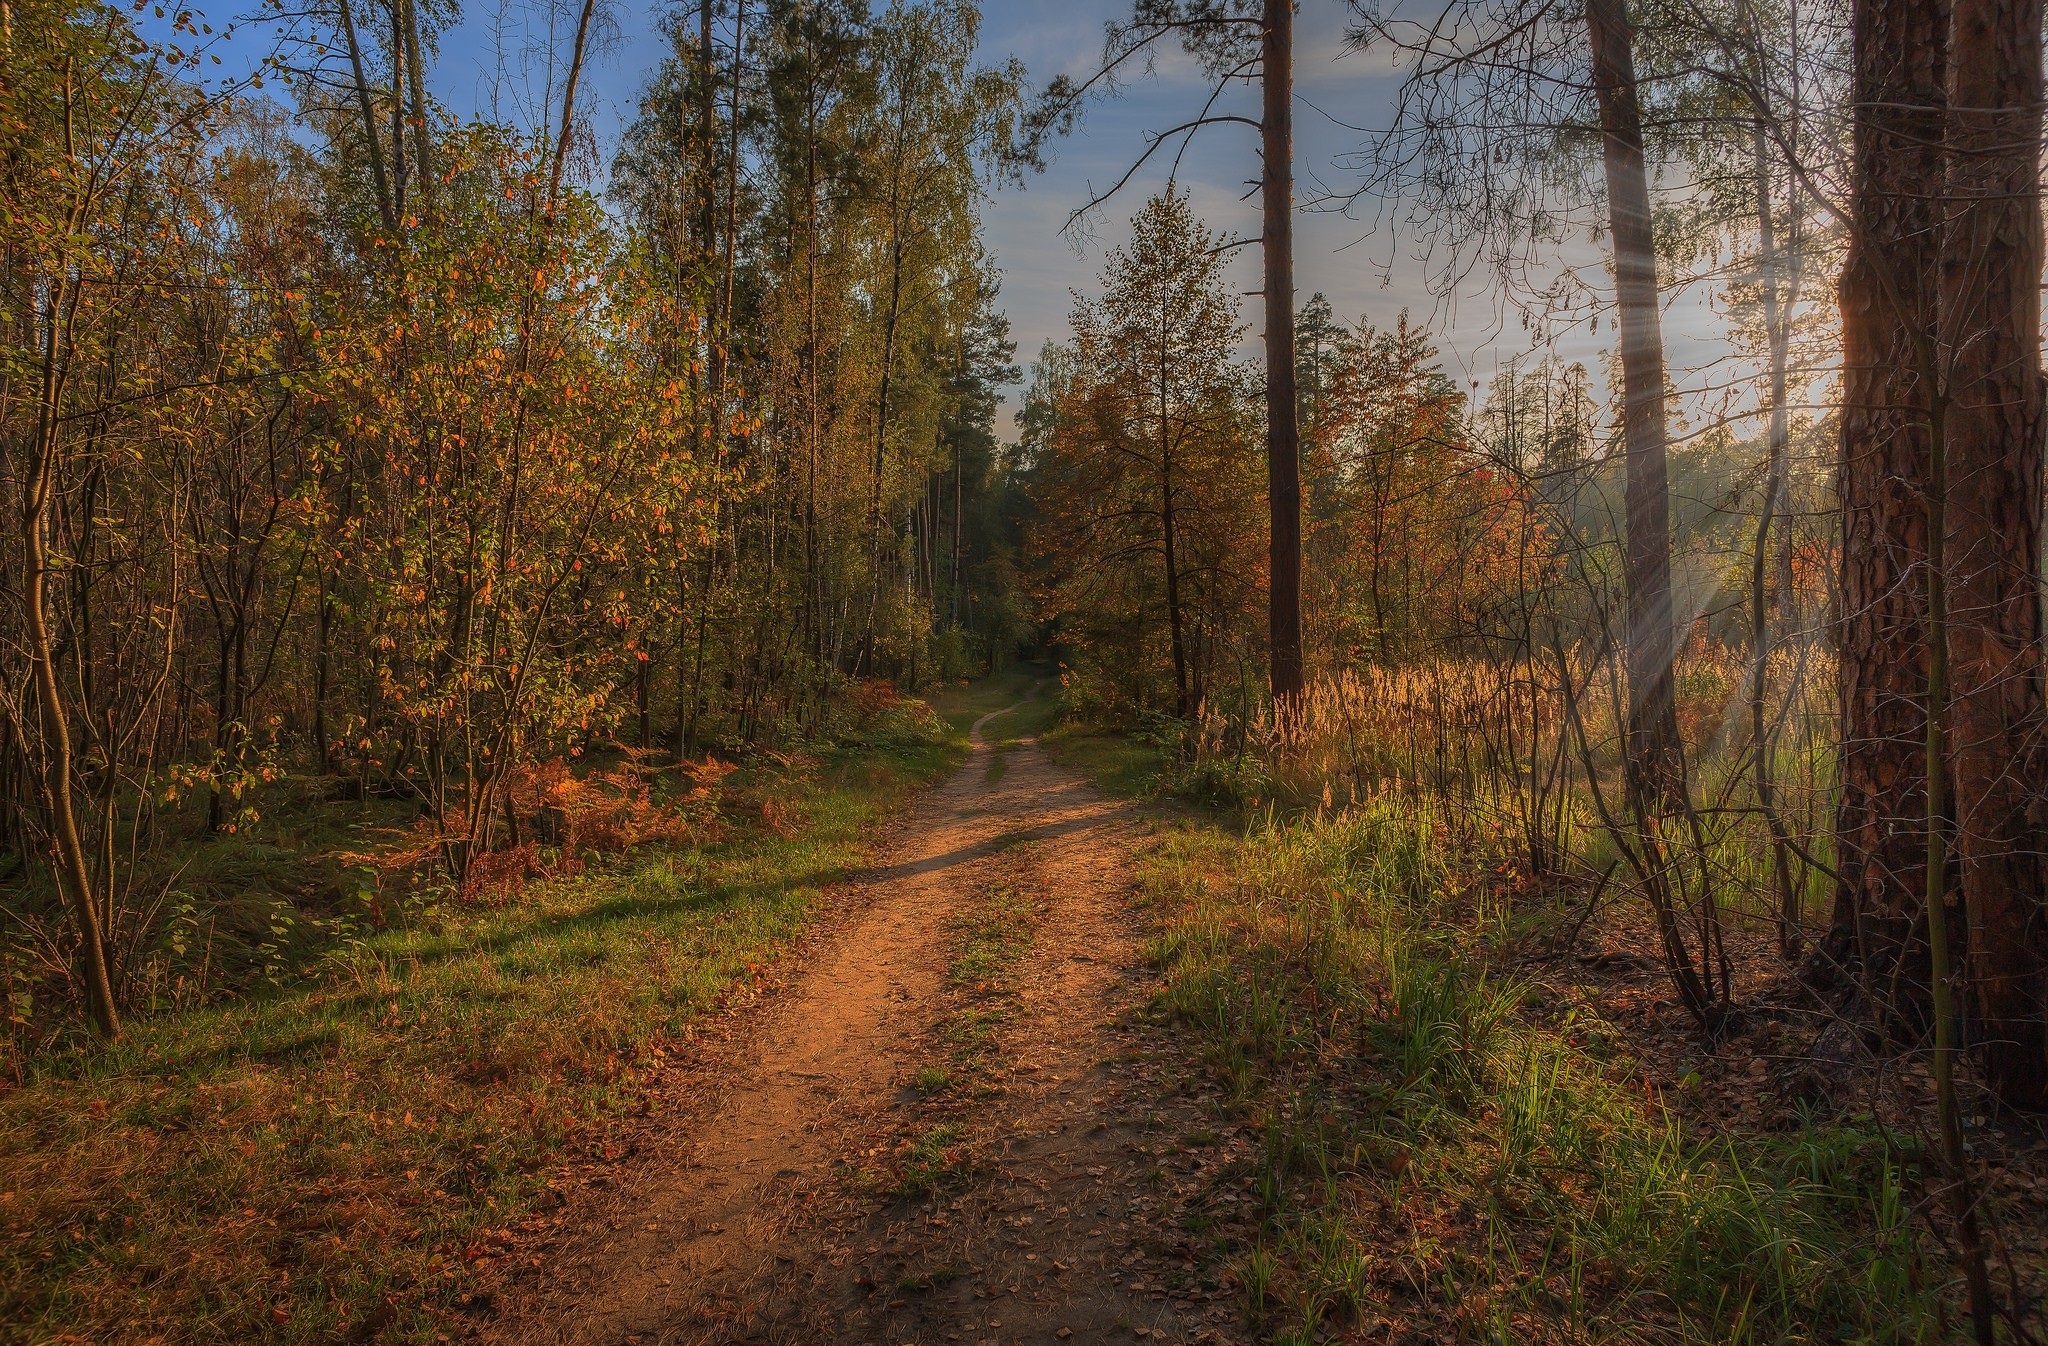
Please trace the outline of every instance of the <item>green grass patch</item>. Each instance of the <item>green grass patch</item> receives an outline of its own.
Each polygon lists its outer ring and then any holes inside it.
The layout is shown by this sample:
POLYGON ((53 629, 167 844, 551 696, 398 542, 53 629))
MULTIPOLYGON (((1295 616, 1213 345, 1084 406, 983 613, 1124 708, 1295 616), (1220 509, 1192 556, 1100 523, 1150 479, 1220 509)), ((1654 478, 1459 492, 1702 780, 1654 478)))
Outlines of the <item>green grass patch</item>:
MULTIPOLYGON (((977 997, 1012 994, 1018 961, 1029 951, 1033 936, 1034 907, 1029 898, 1012 888, 1001 886, 985 889, 955 921, 965 941, 949 968, 949 977, 955 986, 970 988, 977 997)), ((1012 845, 1029 841, 1029 834, 1018 834, 1012 845)))
POLYGON ((1854 1123, 1698 1137, 1648 1099, 1612 1027, 1585 1007, 1557 1027, 1520 1012, 1524 989, 1470 902, 1469 876, 1426 806, 1388 796, 1335 816, 1231 832, 1206 822, 1183 823, 1143 865, 1142 882, 1163 924, 1152 951, 1166 978, 1161 1008, 1194 1030, 1210 1065, 1263 1137, 1253 1185, 1264 1223, 1237 1271, 1250 1305, 1276 1340, 1309 1342, 1379 1316, 1414 1323, 1443 1341, 1937 1341, 1948 1277, 1939 1252, 1911 1221, 1910 1161, 1897 1138, 1854 1123))
MULTIPOLYGON (((1013 1015, 1018 997, 1017 978, 1022 960, 1031 948, 1038 911, 1026 895, 999 885, 979 892, 952 922, 958 941, 947 975, 956 999, 937 1029, 948 1053, 945 1065, 927 1064, 914 1073, 912 1084, 944 1118, 908 1143, 895 1160, 893 1181, 886 1189, 902 1200, 929 1197, 956 1188, 974 1166, 973 1136, 963 1109, 977 1097, 985 1095, 1000 1031, 1013 1015)), ((878 1176, 863 1169, 848 1178, 856 1191, 881 1187, 878 1176)))
MULTIPOLYGON (((1050 677, 1050 670, 1043 664, 1019 663, 991 677, 970 681, 937 685, 927 690, 923 698, 954 731, 964 736, 974 723, 985 715, 1002 710, 1024 699, 1035 685, 1050 677)), ((1056 701, 1042 692, 1032 706, 1044 705, 1047 715, 1056 714, 1056 701)), ((1005 716, 989 725, 990 734, 1024 714, 1021 710, 1016 716, 1005 716)))
POLYGON ((900 1198, 911 1199, 937 1195, 957 1187, 971 1171, 972 1165, 968 1130, 964 1122, 950 1121, 931 1128, 913 1142, 904 1156, 894 1194, 900 1198))
POLYGON ((1129 798, 1141 798, 1155 793, 1167 763, 1167 753, 1161 746, 1120 731, 1069 723, 1041 737, 1040 743, 1057 761, 1092 778, 1106 793, 1129 798))
POLYGON ((1019 966, 1032 945, 1036 912, 1031 900, 1011 887, 999 886, 981 891, 954 921, 962 942, 949 968, 949 979, 961 998, 940 1026, 951 1052, 950 1076, 956 1085, 973 1085, 986 1077, 999 1030, 1012 1016, 1018 996, 1016 982, 1019 966))
POLYGON ((411 909, 400 927, 331 945, 312 972, 256 997, 134 1021, 122 1041, 28 1058, 0 1108, 0 1340, 224 1342, 429 1341, 446 1330, 472 1264, 543 1192, 550 1168, 569 1156, 604 1153, 611 1120, 644 1106, 652 1078, 702 1014, 751 984, 813 917, 825 887, 865 866, 875 825, 913 789, 960 763, 964 745, 928 719, 924 730, 874 734, 784 788, 801 827, 737 826, 724 841, 697 848, 645 847, 578 875, 532 884, 501 909, 411 909))

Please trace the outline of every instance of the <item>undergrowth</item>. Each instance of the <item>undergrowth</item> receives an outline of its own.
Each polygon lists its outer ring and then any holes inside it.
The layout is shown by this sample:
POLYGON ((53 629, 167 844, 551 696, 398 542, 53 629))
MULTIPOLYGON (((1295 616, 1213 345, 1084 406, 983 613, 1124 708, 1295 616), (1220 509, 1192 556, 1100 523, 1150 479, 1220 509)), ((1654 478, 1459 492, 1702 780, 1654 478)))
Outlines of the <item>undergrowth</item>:
POLYGON ((758 802, 699 845, 651 844, 533 883, 497 906, 417 901, 391 912, 389 926, 330 941, 242 997, 135 1021, 119 1043, 58 1049, 18 1060, 16 1083, 0 1095, 0 1341, 431 1341, 447 1330, 466 1271, 543 1192, 550 1167, 571 1156, 606 1157, 609 1122, 649 1105, 652 1077, 704 1013, 747 991, 816 911, 824 887, 866 864, 873 828, 911 789, 961 761, 964 740, 910 702, 917 713, 886 716, 843 745, 758 783, 758 802))
POLYGON ((1251 1306, 1277 1341, 1306 1342, 1392 1318, 1450 1342, 1923 1342, 1941 1340, 1949 1272, 1909 1219, 1911 1156, 1877 1128, 1841 1123, 1699 1140, 1657 1105, 1592 1003, 1576 1004, 1559 1027, 1520 1012, 1525 991, 1503 949, 1508 914, 1485 909, 1427 807, 1389 794, 1335 814, 1254 826, 1241 837, 1211 826, 1183 826, 1144 864, 1143 883, 1163 922, 1153 953, 1165 976, 1164 1009, 1198 1030, 1208 1061, 1264 1137, 1255 1181, 1264 1219, 1259 1242, 1236 1267, 1251 1306))

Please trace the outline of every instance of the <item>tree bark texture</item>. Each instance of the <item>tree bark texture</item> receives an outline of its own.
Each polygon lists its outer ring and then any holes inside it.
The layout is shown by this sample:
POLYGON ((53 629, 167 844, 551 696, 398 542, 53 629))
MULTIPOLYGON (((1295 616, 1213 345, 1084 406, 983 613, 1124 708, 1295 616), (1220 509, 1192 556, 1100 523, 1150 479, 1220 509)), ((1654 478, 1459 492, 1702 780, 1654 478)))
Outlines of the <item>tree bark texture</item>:
POLYGON ((1306 686, 1301 604, 1302 570, 1300 456, 1294 329, 1294 293, 1292 248, 1291 77, 1294 0, 1267 0, 1263 36, 1262 180, 1267 431, 1270 527, 1269 626, 1271 691, 1278 710, 1297 700, 1306 686))
POLYGON ((1947 36, 1944 0, 1857 0, 1854 10, 1853 176, 1849 249, 1839 288, 1844 367, 1837 489, 1841 507, 1838 701, 1840 718, 1839 799, 1836 827, 1837 897, 1823 956, 1858 971, 1880 1015, 1917 1032, 1925 1026, 1928 970, 1922 891, 1925 885, 1926 703, 1929 659, 1924 604, 1929 550, 1925 472, 1932 450, 1933 341, 1938 288, 1939 210, 1947 36))
POLYGON ((1632 788, 1649 807, 1682 807, 1684 784, 1674 696, 1675 623, 1671 593, 1664 358, 1657 288, 1656 261, 1641 119, 1627 22, 1621 0, 1587 0, 1585 9, 1603 137, 1603 160, 1614 255, 1624 399, 1628 701, 1625 748, 1632 788))
POLYGON ((1940 271, 1939 351, 1947 377, 1941 425, 1946 447, 1944 570, 1950 679, 1948 758, 1953 795, 1954 849, 1969 931, 1967 969, 1975 1000, 1977 1044, 1988 1078, 2008 1104, 2048 1106, 2048 919, 2044 919, 2042 767, 2041 536, 2043 495, 2040 280, 2043 262, 2039 144, 2042 122, 2042 0, 1952 0, 1948 75, 1946 215, 1940 271))

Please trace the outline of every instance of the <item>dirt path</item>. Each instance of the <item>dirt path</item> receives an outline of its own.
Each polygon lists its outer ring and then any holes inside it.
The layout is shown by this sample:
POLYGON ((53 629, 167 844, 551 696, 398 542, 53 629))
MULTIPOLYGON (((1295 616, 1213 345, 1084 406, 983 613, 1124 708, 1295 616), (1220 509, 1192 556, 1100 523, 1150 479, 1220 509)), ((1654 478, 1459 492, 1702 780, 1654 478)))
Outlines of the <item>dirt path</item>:
POLYGON ((847 917, 738 1031, 679 1069, 674 1105, 640 1137, 632 1160, 568 1198, 549 1244, 479 1299, 479 1336, 500 1343, 677 1343, 1235 1341, 1245 1336, 1218 1263, 1242 1225, 1241 1134, 1233 1132, 1142 1009, 1153 989, 1143 963, 1139 919, 1128 907, 1130 855, 1144 828, 1129 806, 1107 799, 1028 741, 1000 753, 983 738, 990 715, 973 727, 974 752, 956 777, 923 797, 847 900, 847 917))

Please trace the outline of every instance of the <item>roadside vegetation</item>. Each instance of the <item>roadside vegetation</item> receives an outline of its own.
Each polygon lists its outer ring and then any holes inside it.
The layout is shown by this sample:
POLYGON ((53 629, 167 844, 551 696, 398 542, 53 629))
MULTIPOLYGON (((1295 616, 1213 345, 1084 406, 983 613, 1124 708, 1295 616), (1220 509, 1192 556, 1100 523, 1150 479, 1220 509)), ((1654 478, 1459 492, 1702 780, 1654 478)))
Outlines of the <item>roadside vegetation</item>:
POLYGON ((387 895, 383 923, 328 921, 325 940, 295 945, 291 967, 240 995, 136 1020, 120 1041, 14 1057, 0 1116, 0 1320, 7 1340, 151 1341, 173 1322, 184 1341, 430 1340, 458 1314, 469 1265, 527 1210, 549 1199, 548 1173, 565 1159, 605 1151, 609 1122, 649 1106, 651 1083, 705 1015, 742 1002, 820 912, 825 887, 866 864, 875 830, 916 787, 957 766, 966 744, 918 701, 891 703, 836 744, 749 759, 723 775, 708 798, 685 777, 657 784, 641 811, 693 823, 689 836, 599 853, 483 904, 425 887, 387 895))
POLYGON ((1172 832, 1144 866, 1144 886, 1161 926, 1154 950, 1167 984, 1161 1007, 1200 1032, 1201 1055, 1263 1137, 1255 1177, 1265 1225, 1236 1268, 1248 1308, 1283 1341, 1309 1343, 1332 1329, 1394 1321, 1457 1341, 1937 1341, 1953 1273, 1916 1212, 1921 1141, 1863 1115, 1776 1115, 1739 1129, 1688 1125, 1663 1099, 1699 1085, 1644 1054, 1603 1006, 1599 978, 1543 953, 1574 915, 1573 908, 1488 897, 1483 859, 1455 851, 1430 808, 1388 796, 1336 815, 1256 825, 1242 834, 1202 825, 1172 832))
MULTIPOLYGON (((1260 1208, 1258 1235, 1229 1266, 1253 1321, 1271 1340, 1300 1344, 1389 1331, 1395 1341, 1939 1342, 1967 1327, 1965 1280, 1939 1199, 1943 1171, 1931 1132, 1935 1099, 1925 1059, 1871 1052, 1822 1001, 1771 975, 1776 912, 1733 877, 1722 893, 1742 975, 1760 979, 1744 1015, 1706 1038, 1689 1021, 1654 956, 1650 916, 1604 883, 1532 876, 1508 796, 1481 773, 1434 776, 1414 766, 1460 759, 1456 718, 1428 727, 1378 712, 1309 722, 1289 737, 1225 750, 1171 745, 1155 726, 1062 728, 1049 741, 1091 745, 1067 759, 1146 799, 1160 838, 1139 864, 1165 1018, 1192 1031, 1190 1049, 1261 1142, 1249 1172, 1260 1208)), ((1971 1133, 1984 1191, 1977 1212, 2002 1254, 2000 1292, 2026 1322, 2044 1275, 2042 1171, 2024 1126, 1989 1125, 1983 1111, 1971 1133)), ((1597 865, 1614 861, 1584 797, 1567 802, 1560 840, 1597 865)))

